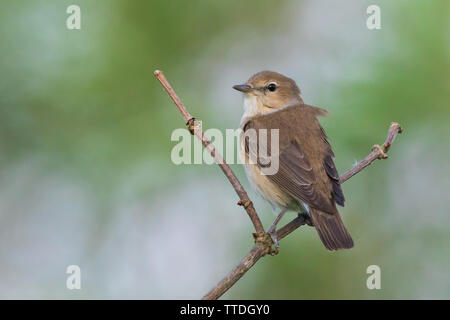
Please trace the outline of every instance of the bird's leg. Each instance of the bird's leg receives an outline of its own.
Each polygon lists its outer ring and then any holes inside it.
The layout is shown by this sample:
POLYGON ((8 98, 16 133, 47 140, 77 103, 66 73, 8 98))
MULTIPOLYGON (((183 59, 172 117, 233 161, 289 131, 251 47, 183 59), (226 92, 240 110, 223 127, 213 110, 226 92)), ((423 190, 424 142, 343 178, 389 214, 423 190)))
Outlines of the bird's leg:
POLYGON ((268 230, 268 232, 267 232, 271 237, 275 245, 275 253, 278 253, 279 245, 276 229, 276 227, 279 222, 287 211, 287 208, 283 208, 276 218, 275 220, 268 230))

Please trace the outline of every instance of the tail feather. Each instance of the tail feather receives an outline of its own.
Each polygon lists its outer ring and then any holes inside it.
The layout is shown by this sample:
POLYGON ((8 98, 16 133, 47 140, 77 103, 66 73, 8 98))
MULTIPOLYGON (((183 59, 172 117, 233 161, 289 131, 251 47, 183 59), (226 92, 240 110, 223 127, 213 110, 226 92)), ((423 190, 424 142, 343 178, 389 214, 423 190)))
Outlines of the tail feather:
POLYGON ((327 213, 311 208, 311 215, 312 221, 318 233, 321 240, 326 248, 331 251, 340 249, 344 249, 352 248, 354 245, 353 241, 349 233, 346 229, 340 216, 339 212, 336 211, 334 214, 327 213))

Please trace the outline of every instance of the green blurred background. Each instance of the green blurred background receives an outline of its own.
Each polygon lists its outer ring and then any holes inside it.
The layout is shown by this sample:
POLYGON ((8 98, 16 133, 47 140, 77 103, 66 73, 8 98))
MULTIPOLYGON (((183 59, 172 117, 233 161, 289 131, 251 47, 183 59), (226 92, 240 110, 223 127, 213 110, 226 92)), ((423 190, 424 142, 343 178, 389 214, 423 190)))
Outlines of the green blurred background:
MULTIPOLYGON (((281 242, 280 255, 263 259, 223 298, 302 299, 387 299, 450 298, 450 155, 449 142, 450 1, 443 1, 189 1, 90 1, 8 0, 0 5, 0 298, 199 298, 239 262, 252 245, 252 226, 242 208, 235 205, 237 197, 217 165, 174 165, 170 159, 172 130, 183 127, 183 119, 153 76, 153 70, 162 69, 192 114, 203 120, 204 128, 238 128, 242 110, 242 96, 230 87, 247 79, 252 73, 269 68, 295 78, 307 103, 327 108, 331 115, 322 121, 336 153, 336 163, 341 173, 363 158, 374 143, 383 143, 391 120, 401 123, 406 130, 395 142, 387 161, 379 161, 343 185, 347 201, 341 212, 356 243, 353 250, 327 253, 312 228, 301 228, 281 242), (81 266, 82 290, 66 290, 66 266, 73 264, 81 266), (381 6, 381 30, 366 29, 366 9, 371 3, 381 6), (381 290, 366 289, 366 267, 375 264, 381 267, 381 290), (73 3, 81 7, 81 30, 66 29, 67 7, 73 3)), ((274 218, 271 208, 251 191, 250 195, 267 227, 274 218)), ((241 165, 232 165, 245 187, 249 186, 241 165)))

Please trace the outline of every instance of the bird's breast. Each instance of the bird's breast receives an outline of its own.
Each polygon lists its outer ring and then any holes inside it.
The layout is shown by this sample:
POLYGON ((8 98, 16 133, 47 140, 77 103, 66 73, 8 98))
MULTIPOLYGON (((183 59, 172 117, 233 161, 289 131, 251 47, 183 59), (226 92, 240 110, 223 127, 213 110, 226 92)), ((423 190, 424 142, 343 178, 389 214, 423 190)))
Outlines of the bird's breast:
POLYGON ((288 194, 283 191, 270 180, 267 175, 264 175, 258 165, 250 163, 248 155, 245 151, 245 132, 242 130, 239 136, 239 153, 240 159, 244 166, 247 177, 252 187, 266 200, 271 203, 273 207, 277 206, 286 207, 292 203, 293 199, 288 194))

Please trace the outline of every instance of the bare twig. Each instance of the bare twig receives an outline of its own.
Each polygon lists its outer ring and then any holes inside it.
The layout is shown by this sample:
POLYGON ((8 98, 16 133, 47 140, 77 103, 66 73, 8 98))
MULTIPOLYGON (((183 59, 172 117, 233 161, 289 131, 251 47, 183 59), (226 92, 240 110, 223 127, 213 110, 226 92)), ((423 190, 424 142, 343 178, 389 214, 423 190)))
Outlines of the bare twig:
POLYGON ((393 121, 390 126, 386 140, 382 146, 376 145, 373 146, 372 151, 368 156, 351 169, 344 173, 340 178, 340 182, 342 183, 346 181, 369 165, 377 159, 385 159, 388 157, 386 153, 387 153, 390 147, 395 139, 397 135, 403 131, 402 127, 397 123, 393 121))
POLYGON ((271 247, 272 245, 272 240, 266 232, 262 237, 256 239, 254 247, 250 251, 235 268, 210 291, 201 299, 204 300, 215 300, 219 298, 235 284, 247 271, 251 269, 256 262, 261 258, 272 251, 271 247))
MULTIPOLYGON (((260 219, 247 193, 231 169, 225 162, 222 156, 216 149, 209 139, 205 137, 201 128, 187 110, 160 70, 156 70, 154 73, 182 114, 191 133, 197 136, 210 153, 222 170, 234 188, 240 199, 238 204, 244 207, 253 224, 256 231, 254 235, 255 241, 255 245, 237 266, 209 292, 201 299, 217 299, 233 286, 259 259, 267 254, 273 254, 272 246, 273 242, 269 234, 265 232, 260 219)), ((355 166, 340 176, 340 182, 343 183, 365 168, 377 159, 386 159, 388 151, 397 135, 402 132, 401 126, 397 123, 393 122, 390 126, 386 140, 382 146, 374 145, 370 154, 355 166)), ((299 216, 277 231, 278 240, 282 239, 301 226, 309 222, 305 215, 297 215, 299 216)))
MULTIPOLYGON (((255 239, 255 245, 236 267, 201 299, 206 300, 215 300, 219 298, 227 291, 261 258, 267 254, 272 254, 272 244, 273 246, 272 238, 266 233, 263 237, 255 239)), ((307 223, 306 217, 303 215, 299 215, 299 216, 277 231, 278 240, 280 240, 301 226, 307 223)))
POLYGON ((200 127, 195 125, 194 117, 188 112, 178 96, 173 89, 161 71, 157 70, 154 73, 184 117, 185 122, 188 126, 191 133, 196 135, 197 137, 208 150, 228 179, 241 200, 237 204, 243 206, 251 220, 258 235, 261 235, 265 233, 262 223, 246 191, 224 159, 207 137, 205 137, 200 127))
MULTIPOLYGON (((388 130, 387 138, 382 147, 378 145, 374 145, 371 152, 368 156, 358 163, 351 169, 346 172, 340 176, 340 183, 343 183, 368 166, 377 159, 388 159, 387 153, 390 147, 395 139, 397 135, 403 131, 402 127, 396 122, 392 122, 388 130)), ((286 236, 297 228, 306 223, 304 217, 300 216, 290 222, 277 232, 279 240, 280 239, 286 236)))
MULTIPOLYGON (((208 300, 217 299, 233 285, 263 256, 268 253, 273 253, 270 249, 272 245, 271 241, 269 244, 270 248, 256 244, 253 248, 244 258, 238 266, 237 266, 207 294, 202 298, 208 300)), ((386 153, 389 149, 397 134, 402 132, 402 129, 399 124, 394 122, 389 128, 387 138, 382 147, 375 145, 369 155, 355 166, 340 176, 340 182, 343 183, 372 163, 377 159, 386 159, 387 157, 386 153)), ((285 237, 298 228, 308 222, 305 215, 300 215, 277 231, 278 241, 285 237)))

